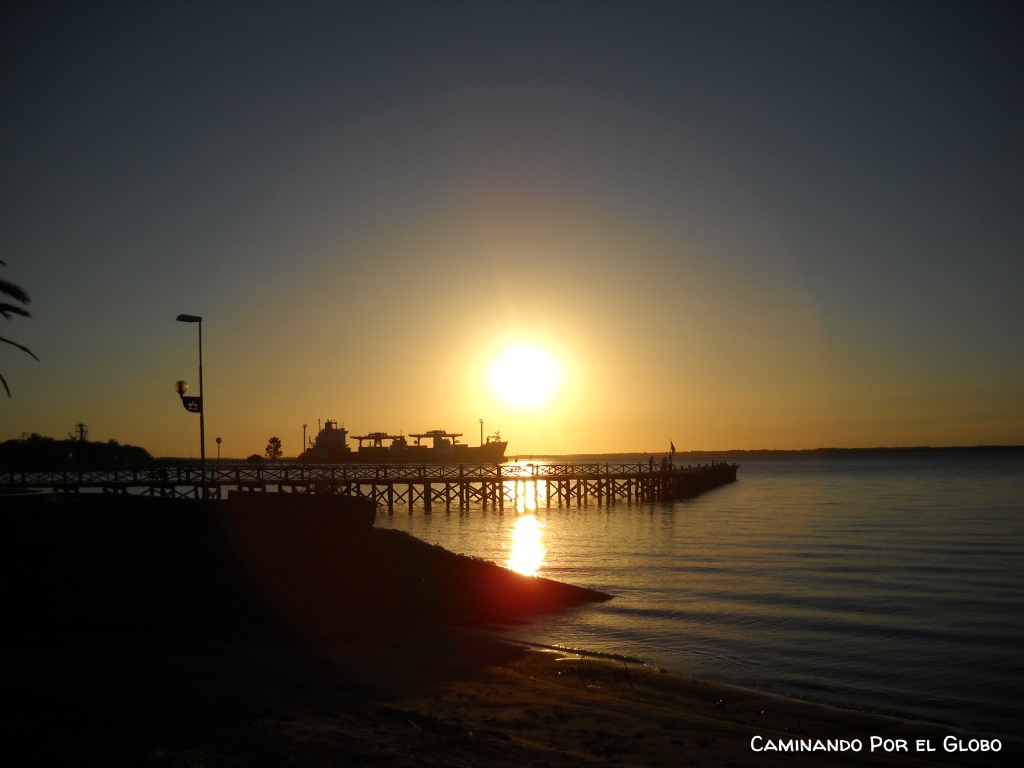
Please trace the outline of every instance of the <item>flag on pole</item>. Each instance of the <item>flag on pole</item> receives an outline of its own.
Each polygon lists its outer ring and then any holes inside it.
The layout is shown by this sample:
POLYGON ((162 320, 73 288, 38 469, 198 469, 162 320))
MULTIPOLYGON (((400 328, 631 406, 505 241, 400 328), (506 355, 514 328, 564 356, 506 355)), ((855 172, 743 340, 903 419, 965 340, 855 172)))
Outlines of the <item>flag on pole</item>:
POLYGON ((673 454, 676 450, 674 443, 671 439, 670 441, 670 445, 671 451, 673 454))

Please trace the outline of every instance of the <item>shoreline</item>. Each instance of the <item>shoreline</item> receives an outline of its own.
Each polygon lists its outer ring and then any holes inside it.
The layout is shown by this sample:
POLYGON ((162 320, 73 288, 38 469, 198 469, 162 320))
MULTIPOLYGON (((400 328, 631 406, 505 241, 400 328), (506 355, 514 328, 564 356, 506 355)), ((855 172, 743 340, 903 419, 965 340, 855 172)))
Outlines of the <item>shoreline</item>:
MULTIPOLYGON (((752 695, 778 699, 788 702, 799 702, 826 709, 945 729, 955 733, 969 733, 976 736, 1021 742, 1024 747, 1024 738, 1009 727, 979 716, 971 718, 968 713, 977 714, 970 703, 963 703, 954 711, 951 707, 948 712, 962 717, 959 721, 953 717, 930 717, 926 714, 901 711, 895 704, 891 709, 843 702, 835 689, 823 687, 807 695, 758 682, 761 666, 750 666, 746 681, 737 675, 729 676, 724 674, 720 677, 698 667, 692 672, 688 665, 654 660, 627 653, 620 653, 605 643, 596 634, 588 639, 602 650, 592 650, 586 646, 587 640, 583 640, 579 646, 561 645, 557 641, 538 642, 522 631, 507 637, 505 629, 495 632, 498 638, 544 651, 559 652, 569 655, 580 655, 593 660, 607 659, 645 666, 661 673, 748 692, 752 695)), ((657 649, 650 648, 651 656, 657 656, 657 649)))
POLYGON ((515 638, 507 638, 493 631, 494 638, 499 641, 522 646, 528 649, 562 656, 570 659, 577 658, 582 662, 632 665, 644 668, 650 672, 688 681, 698 685, 732 691, 739 697, 760 698, 821 709, 833 713, 838 717, 846 716, 872 718, 912 727, 917 726, 924 728, 947 731, 952 734, 968 734, 972 737, 1002 740, 1004 744, 1020 742, 1019 746, 1024 747, 1024 741, 1013 734, 984 730, 976 730, 941 721, 919 719, 893 713, 878 712, 839 706, 760 689, 741 684, 709 679, 664 668, 638 657, 613 652, 584 649, 536 642, 515 638))

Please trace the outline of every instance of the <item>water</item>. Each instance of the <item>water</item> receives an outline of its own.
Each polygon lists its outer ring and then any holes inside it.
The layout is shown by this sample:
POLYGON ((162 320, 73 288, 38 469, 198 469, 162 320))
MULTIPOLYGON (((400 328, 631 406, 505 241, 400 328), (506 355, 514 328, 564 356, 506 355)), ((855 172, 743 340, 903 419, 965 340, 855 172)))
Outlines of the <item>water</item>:
MULTIPOLYGON (((614 600, 536 619, 502 630, 511 636, 532 641, 636 656, 671 671, 837 706, 950 724, 974 731, 1016 736, 1023 716, 1024 662, 1018 648, 1024 633, 1024 451, 988 453, 794 455, 742 460, 738 482, 682 502, 547 509, 542 500, 536 511, 545 552, 540 575, 613 593, 614 600)), ((509 560, 513 526, 532 504, 528 493, 522 511, 467 510, 379 513, 377 526, 404 529, 431 543, 503 564, 509 560)))

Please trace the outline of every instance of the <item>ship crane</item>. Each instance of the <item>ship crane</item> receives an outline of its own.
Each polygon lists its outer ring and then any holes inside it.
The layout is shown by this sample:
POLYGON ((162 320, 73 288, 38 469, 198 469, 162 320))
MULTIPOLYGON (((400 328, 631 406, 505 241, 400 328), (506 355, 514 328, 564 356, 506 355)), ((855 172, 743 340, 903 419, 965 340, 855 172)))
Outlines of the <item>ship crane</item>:
POLYGON ((416 445, 420 445, 421 438, 433 438, 436 444, 440 441, 445 441, 451 437, 451 444, 455 445, 458 437, 462 437, 464 433, 449 433, 444 430, 432 430, 424 433, 414 434, 410 434, 411 437, 416 438, 416 445))
POLYGON ((373 447, 383 447, 383 441, 386 440, 394 441, 404 439, 402 435, 390 435, 384 432, 373 432, 363 436, 352 435, 353 439, 358 440, 360 448, 362 448, 364 440, 370 440, 373 447))

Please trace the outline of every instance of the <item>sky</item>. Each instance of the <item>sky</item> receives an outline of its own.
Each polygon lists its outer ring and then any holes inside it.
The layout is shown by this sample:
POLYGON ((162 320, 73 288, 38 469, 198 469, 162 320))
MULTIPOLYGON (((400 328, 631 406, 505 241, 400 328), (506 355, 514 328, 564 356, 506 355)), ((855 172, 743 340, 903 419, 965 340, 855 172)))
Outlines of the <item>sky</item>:
POLYGON ((32 317, 0 322, 0 335, 29 347, 40 360, 0 344, 0 367, 13 396, 0 395, 0 441, 32 433, 62 438, 86 423, 90 439, 140 445, 156 456, 199 456, 198 417, 183 410, 173 383, 183 378, 198 395, 198 326, 174 321, 180 312, 201 316, 207 456, 242 457, 263 452, 272 435, 292 457, 325 419, 337 420, 355 434, 448 429, 476 445, 482 427, 509 440, 509 455, 728 449, 1023 444, 1024 430, 1024 14, 1016 2, 756 2, 213 2, 4 3, 0 17, 0 275, 30 293, 32 317), (532 349, 531 373, 493 365, 511 348, 532 349))

